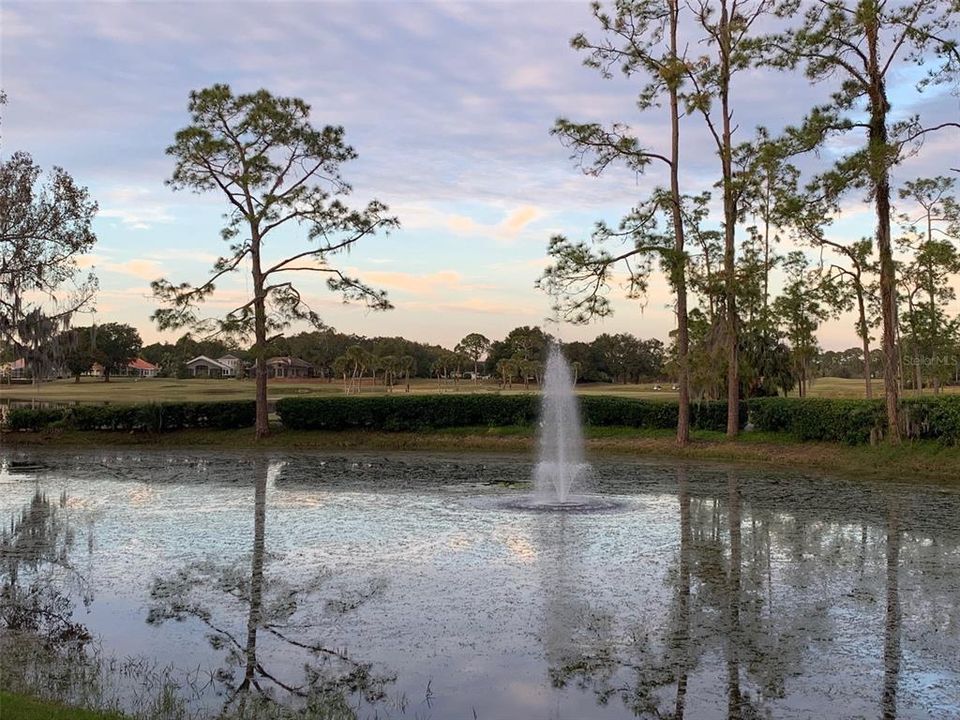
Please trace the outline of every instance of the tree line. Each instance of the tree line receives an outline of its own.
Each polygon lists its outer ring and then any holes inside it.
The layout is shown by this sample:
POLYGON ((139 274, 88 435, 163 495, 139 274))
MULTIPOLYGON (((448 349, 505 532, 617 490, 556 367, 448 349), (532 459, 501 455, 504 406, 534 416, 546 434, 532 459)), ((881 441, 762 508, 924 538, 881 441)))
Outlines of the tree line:
MULTIPOLYGON (((398 337, 372 337, 338 332, 334 329, 307 331, 271 339, 266 348, 267 357, 288 356, 303 359, 313 366, 315 376, 332 381, 343 380, 348 390, 353 390, 366 379, 392 387, 412 378, 462 381, 485 378, 505 385, 538 383, 553 336, 538 327, 522 326, 512 330, 501 340, 490 340, 481 333, 469 333, 452 348, 398 337)), ((564 353, 572 364, 579 382, 635 383, 668 380, 670 375, 663 342, 657 339, 641 340, 628 333, 600 335, 591 342, 570 342, 563 345, 564 353)), ((200 338, 188 333, 174 342, 158 342, 143 346, 139 356, 161 367, 160 375, 168 377, 188 377, 186 362, 200 355, 216 358, 232 354, 247 362, 253 362, 255 349, 253 345, 238 346, 221 339, 200 338)))
POLYGON ((892 3, 881 0, 695 0, 637 0, 593 7, 597 30, 575 36, 571 44, 605 79, 622 76, 637 86, 636 105, 644 114, 657 113, 671 130, 652 143, 624 122, 596 123, 560 118, 552 128, 585 173, 597 176, 616 166, 660 182, 615 225, 599 221, 586 239, 555 235, 548 246, 553 261, 539 282, 556 300, 556 311, 574 323, 610 314, 608 287, 625 279, 629 297, 641 297, 656 266, 667 275, 673 291, 677 322, 672 351, 682 400, 676 441, 688 443, 690 395, 727 396, 729 436, 739 433, 739 403, 744 396, 785 388, 792 378, 805 395, 817 353, 816 330, 823 321, 848 308, 855 312, 868 398, 874 369, 882 375, 890 440, 899 441, 899 397, 909 376, 918 389, 928 382, 938 391, 948 362, 936 363, 941 353, 956 346, 956 321, 944 313, 954 291, 946 279, 960 268, 956 248, 960 218, 952 167, 933 178, 898 179, 893 173, 933 133, 956 132, 960 123, 925 124, 922 117, 896 114, 888 95, 888 82, 905 68, 919 77, 916 93, 944 83, 956 84, 960 72, 960 4, 931 0, 892 3), (776 130, 759 127, 748 138, 733 117, 744 109, 743 89, 762 73, 802 72, 813 86, 826 86, 821 99, 798 123, 776 130), (681 151, 692 132, 705 136, 715 152, 714 191, 703 191, 703 179, 685 171, 681 151), (840 236, 831 223, 850 199, 865 201, 876 219, 875 233, 852 242, 840 236), (770 277, 776 267, 786 276, 780 295, 772 298, 770 277), (875 367, 871 345, 878 330, 881 363, 875 367), (780 254, 777 245, 787 239, 799 249, 780 254))

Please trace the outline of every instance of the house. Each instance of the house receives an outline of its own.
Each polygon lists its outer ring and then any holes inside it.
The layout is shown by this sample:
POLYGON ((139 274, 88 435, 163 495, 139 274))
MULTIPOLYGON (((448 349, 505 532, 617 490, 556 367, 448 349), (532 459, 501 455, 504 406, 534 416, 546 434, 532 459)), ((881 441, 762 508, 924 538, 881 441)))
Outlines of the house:
POLYGON ((231 354, 227 354, 217 359, 217 362, 231 369, 229 375, 225 373, 223 377, 238 377, 243 375, 245 364, 241 359, 236 356, 231 354))
MULTIPOLYGON (((116 377, 134 377, 143 378, 156 377, 160 369, 159 367, 139 357, 131 361, 121 370, 111 372, 111 376, 116 377)), ((95 362, 88 371, 81 374, 89 376, 103 377, 104 373, 104 368, 102 364, 95 362)))
POLYGON ((305 378, 312 377, 314 369, 313 365, 299 358, 291 357, 273 357, 266 361, 268 378, 305 378))
POLYGON ((156 377, 159 371, 159 367, 139 357, 127 364, 127 375, 144 378, 156 377))
POLYGON ((202 355, 189 360, 186 364, 187 372, 189 377, 205 377, 210 378, 233 377, 235 372, 232 367, 217 360, 202 355))
POLYGON ((14 379, 23 379, 29 376, 25 359, 21 358, 11 362, 3 363, 0 367, 0 377, 14 379))
POLYGON ((41 370, 38 372, 36 364, 31 364, 24 358, 14 359, 14 361, 0 364, 0 377, 5 381, 10 382, 18 380, 23 380, 34 379, 35 374, 39 374, 41 380, 53 380, 66 375, 66 371, 57 365, 51 365, 47 366, 40 364, 41 370))

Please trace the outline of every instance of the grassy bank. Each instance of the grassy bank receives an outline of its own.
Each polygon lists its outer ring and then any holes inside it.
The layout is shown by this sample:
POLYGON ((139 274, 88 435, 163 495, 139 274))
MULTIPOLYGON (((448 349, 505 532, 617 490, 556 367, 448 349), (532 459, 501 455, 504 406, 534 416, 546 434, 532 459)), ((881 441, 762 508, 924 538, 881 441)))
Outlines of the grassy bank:
MULTIPOLYGON (((224 379, 114 378, 108 384, 97 378, 85 377, 77 384, 71 379, 43 383, 39 385, 0 385, 0 398, 18 401, 120 403, 143 402, 229 400, 253 399, 255 394, 254 382, 250 380, 224 379)), ((610 395, 635 398, 677 400, 677 395, 666 382, 660 390, 654 390, 654 383, 628 384, 582 383, 577 386, 577 393, 585 395, 610 395)), ((310 380, 271 380, 267 387, 271 399, 294 396, 344 395, 341 381, 310 380)), ((465 393, 482 392, 516 394, 525 392, 522 385, 514 384, 510 389, 501 389, 496 381, 479 382, 463 381, 457 384, 426 379, 414 379, 411 384, 411 394, 432 394, 439 391, 465 393)), ((836 378, 819 378, 814 381, 809 390, 810 397, 842 398, 865 398, 865 390, 863 380, 836 378)), ((361 394, 385 395, 385 388, 366 377, 361 394)), ((882 381, 874 381, 874 396, 882 396, 882 381)), ((944 393, 960 392, 959 387, 946 387, 944 393)), ((528 392, 537 392, 536 384, 531 384, 528 392)), ((910 397, 915 394, 909 390, 904 396, 910 397)), ((397 393, 402 394, 404 389, 398 386, 397 393)))
POLYGON ((4 720, 124 720, 124 716, 113 713, 85 710, 32 698, 17 694, 0 691, 0 717, 4 720))
MULTIPOLYGON (((721 433, 705 431, 693 432, 693 441, 686 449, 675 446, 673 431, 614 427, 585 428, 588 450, 591 454, 629 454, 641 458, 679 458, 700 461, 714 461, 762 467, 787 467, 832 474, 891 479, 921 479, 960 483, 960 447, 946 447, 934 442, 916 441, 897 446, 850 446, 827 443, 799 442, 787 434, 750 432, 731 442, 721 433)), ((459 427, 428 432, 314 431, 293 431, 279 428, 268 438, 254 444, 251 430, 186 430, 158 435, 102 432, 54 431, 27 433, 5 433, 0 436, 0 445, 25 451, 37 447, 212 449, 280 451, 382 451, 405 450, 453 452, 532 452, 535 448, 535 427, 459 427)))

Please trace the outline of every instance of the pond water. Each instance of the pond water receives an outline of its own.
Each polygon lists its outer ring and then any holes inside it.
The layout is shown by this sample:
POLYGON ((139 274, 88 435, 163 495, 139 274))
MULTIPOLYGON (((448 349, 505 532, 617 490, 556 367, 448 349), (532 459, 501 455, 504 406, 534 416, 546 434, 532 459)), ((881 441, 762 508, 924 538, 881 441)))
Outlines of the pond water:
MULTIPOLYGON (((789 473, 645 462, 624 458, 594 459, 591 492, 605 499, 597 512, 536 512, 515 501, 530 492, 531 459, 521 456, 413 454, 256 454, 213 452, 38 452, 26 457, 0 453, 1 585, 52 588, 72 627, 38 626, 51 637, 74 638, 82 625, 108 657, 137 657, 153 667, 170 667, 192 711, 214 715, 244 687, 296 706, 302 693, 337 694, 345 717, 474 718, 823 718, 957 718, 960 714, 960 492, 906 483, 870 484, 789 473), (28 459, 44 466, 27 470, 10 464, 28 459)), ((121 673, 110 682, 121 698, 130 692, 121 673)))

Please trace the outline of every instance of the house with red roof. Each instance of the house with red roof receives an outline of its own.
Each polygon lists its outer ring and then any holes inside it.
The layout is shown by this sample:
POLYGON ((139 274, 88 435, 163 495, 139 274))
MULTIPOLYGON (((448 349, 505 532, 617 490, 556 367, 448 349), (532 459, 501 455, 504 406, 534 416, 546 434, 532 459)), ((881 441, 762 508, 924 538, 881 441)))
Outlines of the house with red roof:
POLYGON ((159 371, 159 367, 139 357, 127 364, 127 375, 147 378, 156 376, 159 371))
MULTIPOLYGON (((150 362, 138 357, 128 363, 126 367, 121 371, 111 373, 111 376, 149 378, 156 377, 160 368, 150 362)), ((87 374, 98 377, 102 377, 104 368, 100 363, 94 363, 87 374)))

